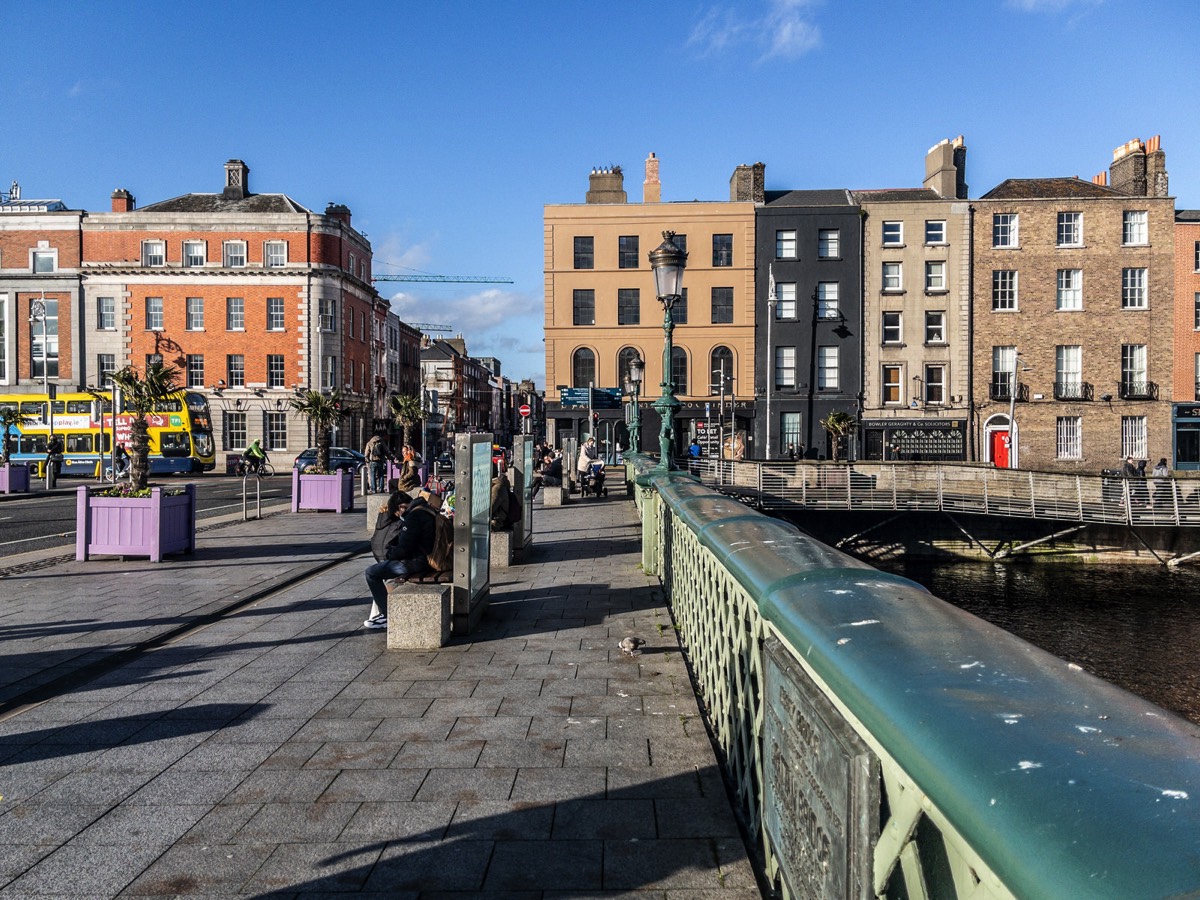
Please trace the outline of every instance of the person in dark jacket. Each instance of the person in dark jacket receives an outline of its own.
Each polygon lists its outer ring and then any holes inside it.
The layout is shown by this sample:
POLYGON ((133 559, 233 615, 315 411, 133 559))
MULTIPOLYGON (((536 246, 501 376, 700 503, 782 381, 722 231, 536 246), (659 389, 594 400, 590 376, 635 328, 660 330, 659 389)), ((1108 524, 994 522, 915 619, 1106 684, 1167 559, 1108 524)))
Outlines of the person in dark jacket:
POLYGON ((363 627, 382 630, 387 627, 387 581, 393 579, 405 579, 423 574, 429 567, 427 559, 434 546, 436 513, 422 497, 413 498, 401 489, 390 494, 386 508, 381 511, 371 543, 372 551, 378 561, 366 569, 365 578, 372 596, 372 607, 363 627))

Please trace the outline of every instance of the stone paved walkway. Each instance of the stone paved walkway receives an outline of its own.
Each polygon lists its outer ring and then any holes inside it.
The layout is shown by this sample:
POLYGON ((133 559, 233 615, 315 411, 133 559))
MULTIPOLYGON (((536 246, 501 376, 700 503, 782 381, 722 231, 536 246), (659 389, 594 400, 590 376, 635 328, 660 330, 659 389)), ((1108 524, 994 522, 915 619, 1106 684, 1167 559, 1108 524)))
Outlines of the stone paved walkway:
MULTIPOLYGON (((631 502, 614 496, 535 512, 536 548, 524 564, 492 571, 492 604, 479 632, 436 652, 387 651, 384 633, 360 628, 367 609, 362 556, 337 562, 365 538, 362 515, 319 518, 325 534, 311 537, 313 517, 287 515, 249 524, 291 535, 314 575, 154 650, 128 653, 124 664, 0 723, 0 897, 312 897, 351 893, 383 897, 592 897, 636 892, 660 898, 759 897, 657 581, 641 574, 638 530, 631 502), (648 641, 640 656, 624 657, 615 644, 629 634, 648 641), (324 556, 312 547, 320 537, 330 544, 324 556)), ((2 648, 5 690, 51 681, 47 674, 75 659, 137 645, 147 632, 208 611, 192 587, 215 604, 261 587, 272 545, 247 543, 240 524, 212 533, 229 542, 156 567, 114 561, 67 565, 0 581, 2 648)))

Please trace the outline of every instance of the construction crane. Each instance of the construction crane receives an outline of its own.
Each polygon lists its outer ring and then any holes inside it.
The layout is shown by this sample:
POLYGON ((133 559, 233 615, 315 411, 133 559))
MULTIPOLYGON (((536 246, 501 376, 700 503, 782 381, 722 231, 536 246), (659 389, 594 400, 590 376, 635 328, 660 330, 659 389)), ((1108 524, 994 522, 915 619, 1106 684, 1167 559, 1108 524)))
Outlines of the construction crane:
POLYGON ((443 325, 431 323, 412 322, 407 324, 423 332, 434 333, 440 333, 453 331, 452 327, 448 325, 443 325))
POLYGON ((372 282, 410 282, 433 283, 494 283, 511 284, 513 279, 495 276, 470 276, 466 275, 456 276, 433 275, 427 274, 407 274, 403 275, 372 275, 372 282))

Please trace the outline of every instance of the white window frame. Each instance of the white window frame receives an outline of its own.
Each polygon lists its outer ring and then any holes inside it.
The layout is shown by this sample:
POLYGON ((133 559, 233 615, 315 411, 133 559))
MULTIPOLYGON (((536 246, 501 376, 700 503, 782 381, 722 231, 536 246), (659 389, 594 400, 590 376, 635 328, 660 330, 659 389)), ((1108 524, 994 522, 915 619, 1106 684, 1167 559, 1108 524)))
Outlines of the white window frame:
POLYGON ((141 266, 146 267, 164 267, 166 263, 166 241, 159 239, 143 240, 141 244, 141 266))
POLYGON ((1079 460, 1083 458, 1082 441, 1082 416, 1061 416, 1056 418, 1056 459, 1079 460))
POLYGON ((1136 459, 1148 459, 1147 416, 1122 416, 1121 425, 1121 457, 1132 457, 1136 459))
POLYGON ((224 240, 222 244, 222 265, 226 268, 243 268, 247 266, 248 258, 246 240, 224 240))
POLYGON ((235 388, 245 387, 246 383, 246 375, 245 354, 226 354, 226 378, 228 381, 228 387, 235 388))
POLYGON ((946 311, 925 311, 925 322, 924 343, 928 345, 939 346, 948 344, 946 336, 946 311))
POLYGON ((903 333, 903 314, 899 311, 883 311, 881 315, 881 343, 885 345, 902 345, 903 333))
POLYGON ((900 406, 904 403, 902 387, 903 379, 903 366, 899 364, 884 364, 881 368, 881 404, 885 406, 900 406), (894 396, 889 399, 889 390, 894 396), (890 376, 894 376, 894 380, 890 380, 890 376))
POLYGON ((1083 245, 1083 212, 1061 211, 1057 213, 1056 247, 1079 247, 1083 245))
POLYGON ((242 332, 246 331, 245 306, 245 297, 226 297, 226 308, 225 325, 226 331, 235 332, 242 332))
POLYGON ((332 298, 321 298, 319 301, 319 319, 320 331, 324 333, 336 333, 337 315, 336 299, 332 298))
POLYGON ((1019 213, 994 213, 993 217, 992 230, 992 248, 1014 248, 1019 247, 1019 213))
POLYGON ((1019 307, 1019 271, 1014 269, 1002 269, 992 271, 992 310, 999 312, 1017 311, 1019 307))
POLYGON ((288 429, 287 420, 289 415, 285 412, 270 411, 265 413, 264 422, 264 433, 266 449, 273 451, 285 451, 288 446, 288 429))
POLYGON ((823 391, 835 391, 840 389, 839 347, 827 345, 817 347, 817 389, 823 391))
POLYGON ((1083 309, 1083 269, 1058 269, 1056 276, 1056 309, 1060 311, 1079 311, 1083 309))
POLYGON ((1122 344, 1121 371, 1122 383, 1148 383, 1148 361, 1147 344, 1122 344))
POLYGON ((102 388, 107 388, 111 386, 111 377, 117 370, 115 353, 101 353, 97 355, 97 384, 102 388))
POLYGON ((925 261, 925 291, 931 293, 942 293, 947 291, 946 266, 946 261, 925 261))
POLYGON ((776 282, 775 307, 775 321, 795 320, 798 314, 797 301, 797 287, 795 282, 776 282))
POLYGON ((204 297, 187 297, 185 300, 185 330, 190 331, 204 331, 204 297))
POLYGON ((286 387, 286 358, 284 354, 268 354, 266 370, 267 374, 267 387, 276 388, 286 387))
POLYGON ((818 258, 825 259, 835 259, 840 258, 840 229, 818 229, 818 258))
POLYGON ((144 305, 145 309, 145 329, 148 331, 162 331, 164 328, 164 318, 163 297, 146 297, 144 305))
POLYGON ((923 402, 927 405, 940 406, 946 403, 946 365, 942 363, 933 363, 924 365, 923 402))
POLYGON ((925 245, 930 246, 943 245, 948 243, 946 236, 946 220, 926 220, 925 225, 925 245))
POLYGON ((37 274, 44 274, 58 271, 58 250, 40 247, 30 251, 30 272, 37 274), (44 267, 40 265, 44 260, 49 264, 44 267))
POLYGON ((97 300, 97 330, 106 331, 115 331, 117 327, 116 310, 116 298, 109 296, 99 296, 97 300))
POLYGON ((8 362, 10 358, 10 349, 8 345, 8 341, 11 331, 8 322, 7 312, 9 307, 9 294, 0 292, 0 384, 8 384, 8 362))
POLYGON ((203 240, 190 239, 182 242, 182 263, 185 268, 204 267, 207 263, 207 242, 203 240))
POLYGON ((903 263, 894 261, 882 262, 881 273, 881 291, 885 293, 895 293, 903 290, 903 263))
POLYGON ((187 354, 185 358, 184 375, 186 388, 203 388, 205 376, 205 361, 204 354, 187 354))
POLYGON ((285 267, 288 263, 288 245, 286 241, 280 240, 274 240, 270 241, 265 241, 263 247, 263 263, 264 267, 285 267))
POLYGON ((1124 210, 1122 220, 1122 246, 1143 246, 1148 244, 1148 212, 1144 210, 1124 210))
POLYGON ((774 386, 776 390, 796 387, 796 348, 792 346, 775 346, 774 351, 774 386))
POLYGON ((840 318, 839 296, 840 290, 839 282, 819 282, 817 286, 817 315, 819 319, 831 320, 840 318))
POLYGON ((904 247, 903 230, 903 221, 886 220, 881 223, 881 245, 884 247, 904 247))
POLYGON ((326 355, 322 357, 321 379, 322 389, 327 391, 336 390, 338 386, 338 373, 339 369, 337 356, 332 355, 326 355))
POLYGON ((267 311, 266 330, 275 332, 284 331, 286 328, 286 306, 284 298, 280 297, 267 297, 267 311), (273 308, 277 305, 277 309, 273 308))
POLYGON ((1056 345, 1056 360, 1055 385, 1070 385, 1075 387, 1075 391, 1067 395, 1073 397, 1077 396, 1082 383, 1082 345, 1056 345))
POLYGON ((776 259, 798 259, 798 242, 797 231, 793 229, 776 230, 776 259))
POLYGON ((1124 267, 1122 271, 1122 289, 1121 308, 1128 310, 1143 310, 1148 309, 1148 270, 1143 267, 1124 267))

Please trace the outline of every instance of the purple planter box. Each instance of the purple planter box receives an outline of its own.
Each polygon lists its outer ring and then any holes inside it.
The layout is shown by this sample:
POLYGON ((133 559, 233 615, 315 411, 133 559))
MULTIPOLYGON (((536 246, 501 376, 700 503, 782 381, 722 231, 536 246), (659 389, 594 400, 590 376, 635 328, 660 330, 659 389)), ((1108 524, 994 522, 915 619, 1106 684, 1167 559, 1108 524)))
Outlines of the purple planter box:
POLYGON ((330 475, 301 474, 299 470, 294 468, 292 482, 292 511, 297 512, 301 510, 329 510, 340 513, 352 510, 354 503, 354 474, 346 469, 330 475))
POLYGON ((79 486, 77 496, 77 527, 76 560, 84 561, 93 555, 146 556, 153 562, 161 561, 164 554, 182 552, 191 553, 195 548, 195 530, 196 510, 194 485, 188 484, 182 494, 165 495, 162 488, 153 488, 149 498, 131 498, 98 496, 87 486, 79 486))
POLYGON ((26 465, 10 464, 0 467, 0 492, 7 494, 17 492, 28 492, 30 488, 30 472, 26 465))

